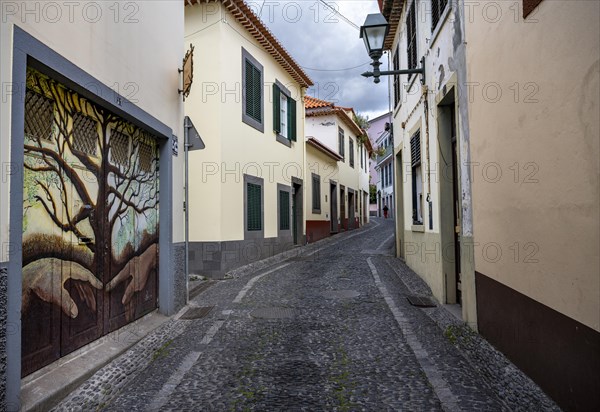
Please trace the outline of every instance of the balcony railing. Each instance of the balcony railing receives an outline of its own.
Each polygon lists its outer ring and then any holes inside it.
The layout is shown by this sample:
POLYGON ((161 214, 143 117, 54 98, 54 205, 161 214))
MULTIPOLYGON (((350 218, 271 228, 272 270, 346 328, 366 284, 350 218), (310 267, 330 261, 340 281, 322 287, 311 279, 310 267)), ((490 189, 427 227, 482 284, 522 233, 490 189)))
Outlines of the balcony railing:
POLYGON ((376 158, 376 162, 378 166, 381 162, 392 154, 393 147, 392 145, 388 145, 385 150, 383 154, 381 156, 377 155, 376 158))

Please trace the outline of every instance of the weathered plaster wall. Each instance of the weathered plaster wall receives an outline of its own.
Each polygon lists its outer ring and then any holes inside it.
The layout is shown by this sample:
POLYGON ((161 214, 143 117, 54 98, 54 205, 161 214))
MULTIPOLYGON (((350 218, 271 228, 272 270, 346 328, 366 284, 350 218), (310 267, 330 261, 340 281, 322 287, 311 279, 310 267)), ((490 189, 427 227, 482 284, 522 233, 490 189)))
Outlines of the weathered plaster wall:
POLYGON ((468 80, 473 86, 470 91, 471 160, 473 164, 473 193, 476 270, 493 279, 596 330, 600 330, 600 211, 599 206, 600 64, 599 59, 600 37, 600 2, 543 1, 526 20, 511 7, 511 2, 496 2, 500 12, 497 21, 483 18, 480 11, 466 25, 468 80))

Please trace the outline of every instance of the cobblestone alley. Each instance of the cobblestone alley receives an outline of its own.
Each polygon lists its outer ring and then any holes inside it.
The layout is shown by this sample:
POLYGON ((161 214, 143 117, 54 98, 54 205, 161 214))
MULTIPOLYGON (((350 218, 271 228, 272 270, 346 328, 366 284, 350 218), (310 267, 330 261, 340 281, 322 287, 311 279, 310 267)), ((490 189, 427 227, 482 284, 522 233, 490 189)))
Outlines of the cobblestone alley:
POLYGON ((113 362, 98 372, 60 404, 55 410, 160 411, 244 411, 399 410, 414 411, 447 410, 557 410, 556 406, 524 375, 480 337, 442 307, 423 308, 411 305, 407 295, 432 296, 427 286, 400 261, 393 257, 393 221, 374 218, 366 227, 297 249, 287 259, 277 259, 237 271, 229 280, 205 282, 190 304, 191 310, 169 321, 113 362))

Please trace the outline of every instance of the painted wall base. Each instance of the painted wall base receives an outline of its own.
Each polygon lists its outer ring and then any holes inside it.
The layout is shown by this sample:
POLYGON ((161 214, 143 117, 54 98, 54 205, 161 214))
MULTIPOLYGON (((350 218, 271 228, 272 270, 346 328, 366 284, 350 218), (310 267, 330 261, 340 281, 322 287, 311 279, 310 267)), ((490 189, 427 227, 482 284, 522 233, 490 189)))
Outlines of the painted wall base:
POLYGON ((0 410, 7 410, 6 399, 6 349, 7 327, 7 269, 4 264, 0 264, 0 410))
POLYGON ((308 243, 312 243, 325 238, 331 235, 331 220, 306 220, 306 234, 308 243))
POLYGON ((600 333, 476 271, 477 312, 479 332, 529 376, 566 411, 587 411, 600 410, 600 353, 600 333))
MULTIPOLYGON (((291 236, 260 239, 215 242, 190 242, 189 247, 189 265, 190 274, 196 274, 205 276, 216 279, 221 278, 229 271, 244 265, 270 257, 295 247, 291 236)), ((304 237, 302 236, 299 243, 304 245, 304 237)))

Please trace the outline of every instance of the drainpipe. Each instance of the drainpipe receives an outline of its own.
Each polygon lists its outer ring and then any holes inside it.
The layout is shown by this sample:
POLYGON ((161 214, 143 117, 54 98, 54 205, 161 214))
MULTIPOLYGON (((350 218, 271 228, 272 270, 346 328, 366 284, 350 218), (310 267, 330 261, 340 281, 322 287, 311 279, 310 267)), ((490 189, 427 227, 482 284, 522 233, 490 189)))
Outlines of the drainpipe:
POLYGON ((189 128, 192 127, 187 116, 184 116, 184 154, 185 162, 184 195, 185 235, 185 266, 184 270, 186 282, 186 305, 189 301, 189 186, 188 188, 189 180, 189 146, 190 148, 189 139, 189 128))
POLYGON ((422 95, 424 107, 425 125, 425 147, 426 151, 427 171, 427 195, 426 200, 428 204, 429 225, 429 229, 433 231, 433 219, 432 210, 431 191, 430 170, 431 172, 430 163, 429 136, 429 116, 428 89, 427 85, 422 85, 422 95))

